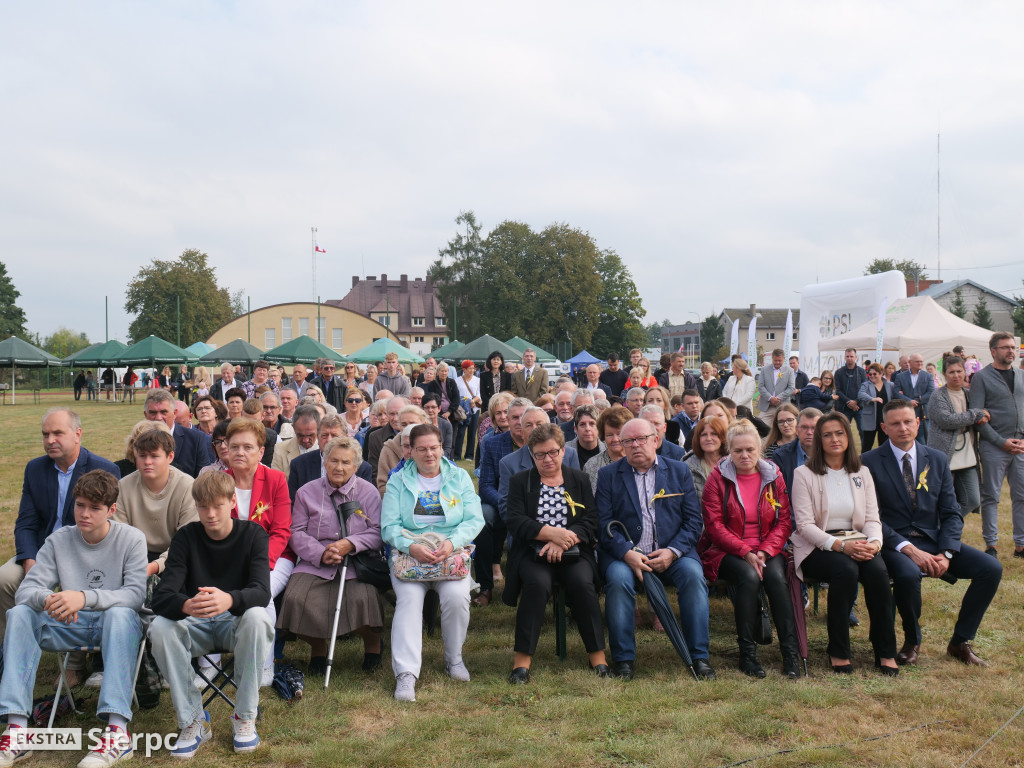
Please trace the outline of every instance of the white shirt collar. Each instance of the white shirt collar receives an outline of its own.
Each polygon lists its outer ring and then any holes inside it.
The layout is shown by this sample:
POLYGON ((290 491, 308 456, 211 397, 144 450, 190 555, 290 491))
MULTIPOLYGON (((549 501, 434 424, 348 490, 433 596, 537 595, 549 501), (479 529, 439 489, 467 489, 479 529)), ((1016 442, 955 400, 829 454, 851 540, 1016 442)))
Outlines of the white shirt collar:
POLYGON ((912 469, 912 473, 916 476, 917 468, 917 461, 916 440, 909 451, 904 451, 896 446, 890 441, 889 444, 901 471, 902 471, 903 461, 904 455, 909 455, 912 469))

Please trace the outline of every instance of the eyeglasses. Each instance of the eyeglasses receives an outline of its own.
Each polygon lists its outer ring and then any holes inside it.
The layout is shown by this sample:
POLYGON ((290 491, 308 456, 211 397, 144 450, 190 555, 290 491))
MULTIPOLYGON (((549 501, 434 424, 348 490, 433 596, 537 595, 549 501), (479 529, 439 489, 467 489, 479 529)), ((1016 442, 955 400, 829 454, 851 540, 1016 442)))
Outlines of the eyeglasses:
POLYGON ((212 441, 212 445, 214 448, 218 448, 223 445, 226 441, 227 440, 221 439, 216 439, 212 441))
POLYGON ((791 418, 789 419, 781 419, 777 421, 777 424, 781 426, 788 426, 792 425, 796 423, 796 419, 791 418))
POLYGON ((332 366, 322 366, 321 370, 326 371, 334 371, 336 367, 332 366))
POLYGON ((557 458, 562 451, 562 449, 561 448, 550 451, 542 452, 536 452, 532 454, 536 460, 553 459, 557 458))
POLYGON ((633 438, 625 439, 621 440, 622 444, 627 447, 640 446, 646 444, 649 439, 655 437, 655 433, 650 433, 650 434, 633 438))
POLYGON ((346 399, 346 403, 355 404, 362 403, 364 399, 358 398, 348 398, 350 399, 346 399))

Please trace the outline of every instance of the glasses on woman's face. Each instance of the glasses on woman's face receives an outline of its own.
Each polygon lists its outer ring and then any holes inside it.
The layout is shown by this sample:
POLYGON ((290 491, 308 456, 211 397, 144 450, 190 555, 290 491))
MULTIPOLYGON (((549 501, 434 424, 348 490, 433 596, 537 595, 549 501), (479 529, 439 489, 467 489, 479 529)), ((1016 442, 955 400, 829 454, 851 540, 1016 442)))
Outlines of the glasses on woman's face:
POLYGON ((346 398, 346 403, 353 404, 358 404, 363 402, 364 401, 360 398, 348 398, 347 400, 346 398))
POLYGON ((779 419, 777 423, 780 427, 788 427, 792 426, 796 424, 796 418, 788 418, 786 419, 779 419))
POLYGON ((562 450, 561 448, 543 452, 537 452, 533 453, 534 458, 539 461, 556 459, 560 454, 562 450))
POLYGON ((216 439, 212 441, 212 446, 216 449, 221 447, 227 442, 223 439, 216 439))

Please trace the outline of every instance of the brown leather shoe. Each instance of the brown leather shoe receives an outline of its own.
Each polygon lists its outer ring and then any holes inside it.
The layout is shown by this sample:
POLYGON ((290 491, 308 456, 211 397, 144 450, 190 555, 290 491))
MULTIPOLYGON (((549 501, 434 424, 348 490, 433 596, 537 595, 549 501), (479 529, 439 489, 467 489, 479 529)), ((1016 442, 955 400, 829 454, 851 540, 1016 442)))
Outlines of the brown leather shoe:
POLYGON ((492 590, 481 590, 478 594, 472 601, 472 605, 479 607, 484 607, 488 605, 492 602, 492 590))
POLYGON ((986 662, 976 655, 968 642, 957 644, 951 642, 947 648, 947 655, 965 664, 985 667, 989 666, 986 662))
POLYGON ((921 645, 905 642, 903 646, 897 654, 896 659, 898 665, 913 665, 917 663, 921 645))

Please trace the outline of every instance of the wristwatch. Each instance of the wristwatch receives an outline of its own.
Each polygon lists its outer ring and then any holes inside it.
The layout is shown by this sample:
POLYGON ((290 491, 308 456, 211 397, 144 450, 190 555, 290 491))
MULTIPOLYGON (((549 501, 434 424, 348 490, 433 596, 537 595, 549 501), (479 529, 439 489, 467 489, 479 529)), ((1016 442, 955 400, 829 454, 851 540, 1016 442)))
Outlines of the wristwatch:
POLYGON ((953 558, 953 554, 951 551, 947 550, 943 552, 943 554, 947 559, 948 560, 952 560, 953 558))

